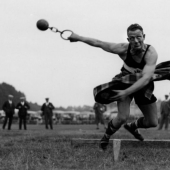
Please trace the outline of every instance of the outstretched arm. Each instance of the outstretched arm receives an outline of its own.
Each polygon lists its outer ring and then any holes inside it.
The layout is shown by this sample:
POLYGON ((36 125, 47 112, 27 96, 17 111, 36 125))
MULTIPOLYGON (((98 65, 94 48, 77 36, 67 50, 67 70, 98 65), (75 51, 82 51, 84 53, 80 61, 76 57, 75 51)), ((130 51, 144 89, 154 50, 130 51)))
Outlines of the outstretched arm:
POLYGON ((79 42, 77 41, 85 43, 91 46, 100 48, 108 52, 110 52, 116 54, 121 54, 125 52, 127 48, 127 45, 129 44, 125 43, 118 43, 120 44, 115 43, 111 43, 102 41, 92 38, 91 38, 80 36, 74 33, 72 33, 72 35, 68 38, 70 41, 71 42, 79 42))

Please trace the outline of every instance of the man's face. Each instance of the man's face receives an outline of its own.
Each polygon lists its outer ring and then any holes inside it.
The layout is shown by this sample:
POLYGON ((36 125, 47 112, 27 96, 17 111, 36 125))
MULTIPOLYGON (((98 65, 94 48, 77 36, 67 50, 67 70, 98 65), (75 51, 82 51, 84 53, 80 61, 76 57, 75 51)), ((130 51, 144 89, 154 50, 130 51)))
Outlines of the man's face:
POLYGON ((127 38, 132 48, 138 50, 142 49, 144 45, 144 42, 145 36, 141 30, 138 29, 134 31, 129 31, 128 34, 128 38, 127 38))
POLYGON ((11 97, 9 97, 9 100, 12 101, 14 99, 11 97))

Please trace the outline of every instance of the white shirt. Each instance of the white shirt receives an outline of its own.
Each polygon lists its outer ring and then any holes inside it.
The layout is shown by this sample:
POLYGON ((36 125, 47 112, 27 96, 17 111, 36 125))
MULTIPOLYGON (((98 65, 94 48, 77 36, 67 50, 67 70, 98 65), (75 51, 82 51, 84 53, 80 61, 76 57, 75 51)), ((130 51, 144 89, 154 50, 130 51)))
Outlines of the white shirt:
POLYGON ((25 102, 23 101, 22 100, 21 105, 24 105, 25 102))
POLYGON ((12 101, 10 100, 8 100, 11 105, 12 103, 12 101))
POLYGON ((44 103, 47 105, 45 106, 49 105, 49 102, 44 103))

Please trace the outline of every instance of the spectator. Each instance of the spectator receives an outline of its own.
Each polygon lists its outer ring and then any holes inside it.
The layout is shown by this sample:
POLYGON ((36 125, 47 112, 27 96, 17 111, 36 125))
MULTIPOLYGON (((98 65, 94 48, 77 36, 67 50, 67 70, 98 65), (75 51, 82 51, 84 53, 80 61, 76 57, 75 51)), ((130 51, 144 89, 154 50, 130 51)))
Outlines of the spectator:
POLYGON ((11 128, 14 112, 15 114, 15 105, 12 100, 13 100, 13 95, 8 95, 8 99, 3 105, 2 109, 3 109, 5 113, 5 117, 3 125, 3 128, 4 130, 7 123, 8 121, 8 130, 11 130, 11 128))
POLYGON ((165 96, 165 100, 161 102, 160 111, 161 117, 160 118, 160 122, 158 130, 161 130, 165 124, 165 130, 168 130, 169 125, 169 121, 170 109, 170 99, 167 98, 170 96, 166 95, 165 96))
POLYGON ((26 122, 27 120, 27 110, 31 109, 30 108, 29 104, 25 101, 25 97, 21 97, 20 99, 21 101, 17 104, 16 109, 20 110, 18 111, 19 123, 19 130, 23 129, 22 128, 22 124, 24 124, 24 129, 27 130, 26 122))
POLYGON ((44 99, 47 101, 42 105, 41 109, 42 113, 43 111, 42 116, 44 116, 45 122, 45 126, 47 130, 48 128, 48 124, 49 124, 51 129, 53 129, 53 121, 52 116, 53 118, 53 112, 52 111, 54 108, 53 104, 50 102, 49 103, 49 98, 44 99))

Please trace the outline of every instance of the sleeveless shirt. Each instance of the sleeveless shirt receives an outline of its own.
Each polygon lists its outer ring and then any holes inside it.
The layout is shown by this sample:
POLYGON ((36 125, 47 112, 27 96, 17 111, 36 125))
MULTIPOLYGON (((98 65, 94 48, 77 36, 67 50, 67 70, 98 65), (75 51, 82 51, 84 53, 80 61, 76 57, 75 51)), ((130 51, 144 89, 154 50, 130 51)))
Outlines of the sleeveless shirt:
POLYGON ((130 52, 131 48, 130 44, 128 47, 127 56, 125 60, 124 61, 126 65, 130 67, 135 68, 143 69, 146 63, 144 59, 145 59, 145 56, 150 46, 151 45, 147 45, 146 51, 145 52, 140 63, 137 63, 132 57, 131 53, 130 52))

